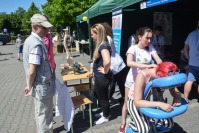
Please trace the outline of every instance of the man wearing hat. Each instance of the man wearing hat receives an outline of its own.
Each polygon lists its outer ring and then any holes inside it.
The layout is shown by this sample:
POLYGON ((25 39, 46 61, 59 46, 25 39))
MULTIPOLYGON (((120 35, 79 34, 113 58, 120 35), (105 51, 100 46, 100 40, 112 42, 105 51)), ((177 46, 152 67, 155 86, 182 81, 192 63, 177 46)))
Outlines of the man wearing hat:
POLYGON ((22 57, 23 43, 23 42, 21 38, 21 34, 18 34, 17 36, 18 38, 16 40, 16 46, 18 49, 18 60, 22 60, 19 58, 23 58, 22 57))
POLYGON ((24 43, 23 56, 23 61, 26 77, 26 78, 27 85, 24 90, 25 96, 30 96, 34 97, 35 109, 35 116, 37 131, 39 133, 52 133, 53 131, 52 123, 53 117, 53 97, 55 93, 55 82, 47 55, 47 50, 43 41, 42 38, 46 36, 49 30, 52 26, 52 25, 49 21, 44 15, 38 14, 34 14, 31 18, 30 20, 32 29, 32 32, 30 36, 26 39, 24 43))

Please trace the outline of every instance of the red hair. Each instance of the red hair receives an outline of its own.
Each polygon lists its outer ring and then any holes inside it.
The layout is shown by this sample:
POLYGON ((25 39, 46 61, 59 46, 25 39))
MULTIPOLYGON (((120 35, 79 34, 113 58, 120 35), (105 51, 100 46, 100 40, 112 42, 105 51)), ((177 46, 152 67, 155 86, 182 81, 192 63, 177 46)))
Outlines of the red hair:
POLYGON ((169 73, 172 72, 172 74, 175 74, 175 71, 179 69, 178 68, 174 63, 170 62, 163 62, 159 64, 158 65, 156 69, 156 72, 158 76, 163 77, 169 76, 169 73))

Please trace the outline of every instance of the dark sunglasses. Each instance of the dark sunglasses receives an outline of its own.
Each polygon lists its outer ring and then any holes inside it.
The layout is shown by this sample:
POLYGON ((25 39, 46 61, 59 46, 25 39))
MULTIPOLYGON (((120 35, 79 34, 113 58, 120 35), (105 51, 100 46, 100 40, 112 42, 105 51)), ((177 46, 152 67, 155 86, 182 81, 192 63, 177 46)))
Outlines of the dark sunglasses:
POLYGON ((45 30, 49 29, 48 30, 51 28, 47 28, 42 26, 37 26, 45 30))

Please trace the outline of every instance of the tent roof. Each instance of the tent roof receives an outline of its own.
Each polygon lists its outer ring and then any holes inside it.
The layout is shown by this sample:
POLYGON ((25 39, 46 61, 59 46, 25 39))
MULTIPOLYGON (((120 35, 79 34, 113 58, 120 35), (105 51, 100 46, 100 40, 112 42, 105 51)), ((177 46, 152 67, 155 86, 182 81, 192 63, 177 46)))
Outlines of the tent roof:
MULTIPOLYGON (((87 10, 80 15, 79 14, 76 18, 76 22, 77 22, 81 21, 84 16, 88 16, 86 17, 91 18, 89 15, 89 11, 91 15, 91 11, 94 11, 92 10, 98 8, 99 4, 100 5, 105 1, 107 0, 100 0, 97 2, 87 10)), ((97 12, 96 10, 94 13, 94 15, 96 11, 97 12)))
POLYGON ((100 0, 97 2, 91 7, 83 13, 80 15, 76 17, 76 22, 77 22, 81 21, 84 16, 87 16, 89 19, 97 16, 100 15, 112 12, 112 8, 113 9, 117 7, 122 6, 123 8, 131 5, 142 1, 143 0, 100 0))

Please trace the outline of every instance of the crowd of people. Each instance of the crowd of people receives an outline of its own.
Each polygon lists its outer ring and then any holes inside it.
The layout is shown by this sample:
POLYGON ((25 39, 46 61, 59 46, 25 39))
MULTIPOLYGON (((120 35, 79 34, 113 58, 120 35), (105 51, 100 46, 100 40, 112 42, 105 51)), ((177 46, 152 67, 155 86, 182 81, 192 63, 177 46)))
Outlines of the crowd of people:
MULTIPOLYGON (((148 101, 141 99, 146 85, 149 81, 157 78, 169 76, 170 72, 175 73, 178 69, 177 65, 171 62, 163 62, 162 59, 164 56, 164 38, 161 34, 162 29, 161 26, 157 26, 153 32, 149 27, 142 27, 138 29, 134 35, 132 35, 129 43, 129 47, 126 53, 126 66, 125 64, 114 73, 111 67, 118 64, 111 62, 117 52, 114 45, 113 35, 111 27, 107 22, 94 24, 91 28, 91 37, 96 44, 92 61, 92 65, 88 77, 92 77, 94 80, 94 93, 100 104, 101 113, 95 115, 98 119, 94 124, 101 124, 109 121, 109 117, 111 116, 109 99, 110 100, 115 90, 116 82, 119 86, 121 95, 124 99, 124 101, 121 114, 122 114, 121 126, 119 128, 119 133, 124 133, 125 131, 127 114, 129 113, 131 117, 131 122, 129 125, 133 131, 142 133, 145 132, 149 132, 150 128, 143 114, 137 108, 144 107, 158 107, 166 112, 170 112, 174 106, 181 106, 181 95, 177 88, 173 88, 170 92, 174 99, 173 105, 158 101, 148 101)), ((19 34, 16 43, 19 51, 18 58, 20 60, 22 56, 22 45, 23 47, 23 61, 27 85, 24 90, 25 96, 30 96, 34 97, 35 109, 35 118, 38 132, 41 133, 53 132, 52 121, 53 123, 53 97, 55 93, 55 73, 56 65, 54 60, 53 47, 53 42, 55 43, 58 39, 58 34, 53 39, 49 31, 53 25, 51 24, 46 16, 39 14, 35 14, 30 19, 31 23, 32 33, 23 43, 19 34)), ((184 49, 184 58, 188 63, 186 69, 188 76, 188 80, 185 85, 184 92, 184 98, 188 101, 189 95, 193 82, 198 81, 199 69, 198 59, 199 45, 198 34, 199 36, 199 30, 191 32, 185 42, 184 49)), ((69 37, 68 30, 66 27, 64 38, 64 46, 67 52, 68 48, 69 37)), ((173 124, 172 118, 164 121, 162 125, 168 128, 172 128, 173 124)), ((66 52, 68 58, 71 54, 66 52)))

